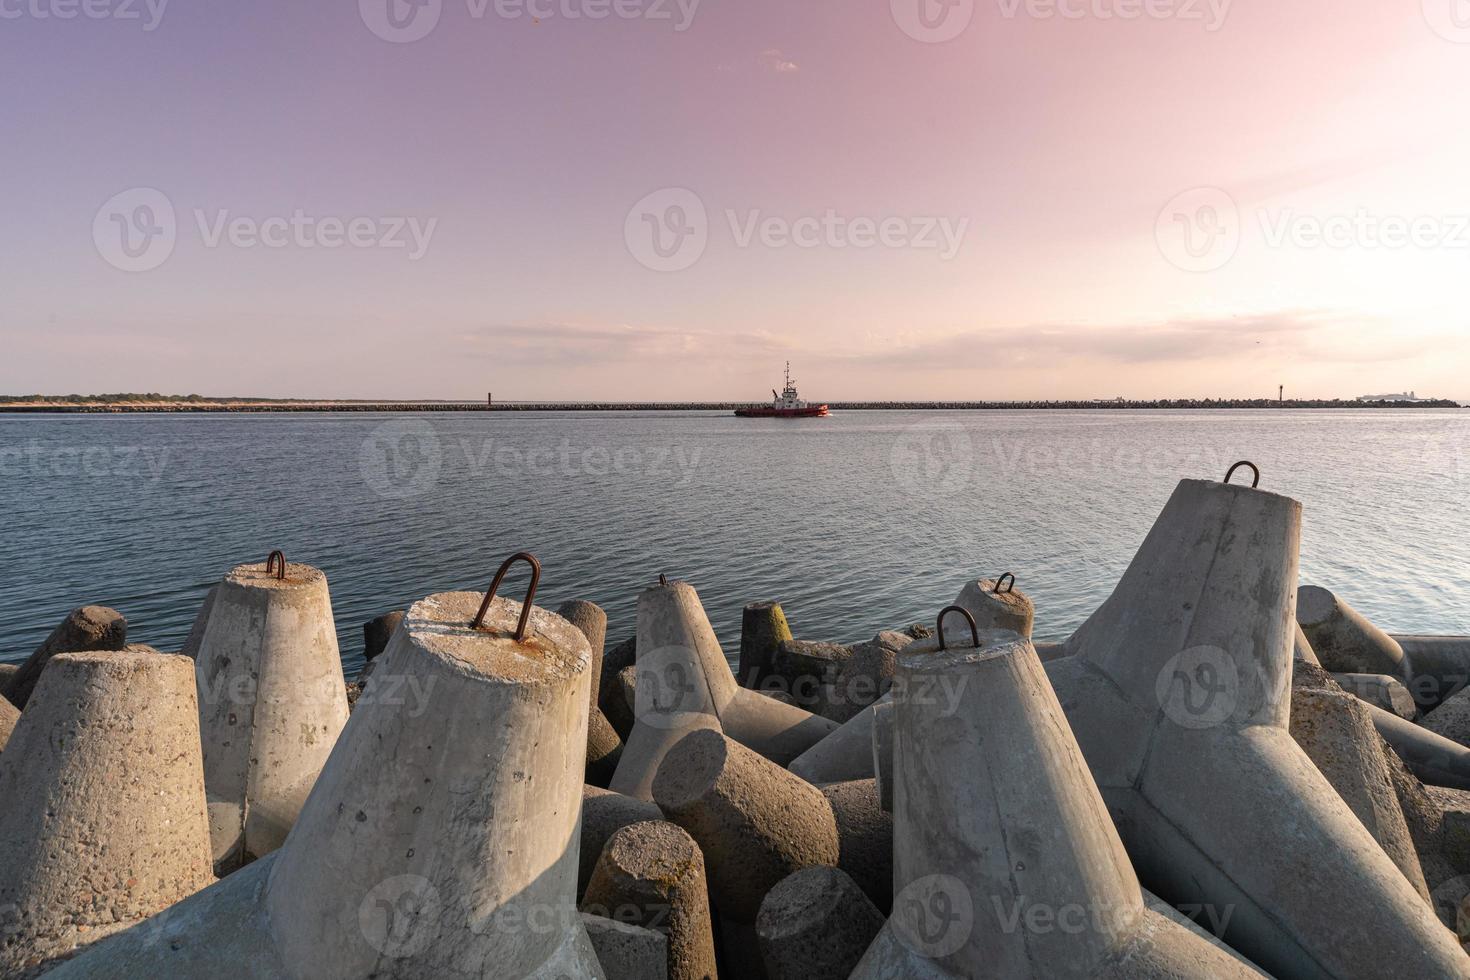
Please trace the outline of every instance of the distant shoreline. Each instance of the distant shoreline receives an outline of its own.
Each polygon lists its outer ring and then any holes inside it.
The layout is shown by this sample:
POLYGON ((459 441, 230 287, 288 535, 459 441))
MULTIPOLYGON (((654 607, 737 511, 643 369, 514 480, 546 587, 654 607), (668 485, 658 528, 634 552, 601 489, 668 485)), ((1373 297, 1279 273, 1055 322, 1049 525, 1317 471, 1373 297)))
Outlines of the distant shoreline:
MULTIPOLYGON (((0 401, 0 414, 95 414, 226 413, 249 414, 272 413, 518 412, 615 411, 732 411, 751 402, 503 402, 490 405, 481 402, 383 401, 178 399, 174 400, 94 402, 90 401, 0 401)), ((1216 399, 1171 399, 1140 401, 1097 401, 1075 400, 1038 401, 829 401, 832 411, 931 410, 1193 410, 1220 409, 1442 409, 1463 407, 1457 402, 1445 399, 1417 402, 1337 400, 1216 399)))

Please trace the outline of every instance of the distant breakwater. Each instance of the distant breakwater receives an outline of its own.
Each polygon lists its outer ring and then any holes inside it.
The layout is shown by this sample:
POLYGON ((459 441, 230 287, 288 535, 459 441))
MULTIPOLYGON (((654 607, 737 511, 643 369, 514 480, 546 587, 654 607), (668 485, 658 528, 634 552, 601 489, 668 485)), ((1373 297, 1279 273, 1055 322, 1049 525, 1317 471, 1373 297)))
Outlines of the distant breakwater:
MULTIPOLYGON (((0 404, 0 413, 21 414, 219 413, 252 413, 349 412, 372 413, 417 412, 732 411, 751 402, 505 402, 492 404, 463 402, 328 402, 181 402, 173 403, 146 403, 0 404)), ((955 401, 860 401, 827 403, 833 411, 930 410, 1157 410, 1256 409, 1386 409, 1460 408, 1460 403, 1445 399, 1411 402, 1389 401, 1239 399, 1169 399, 1165 400, 955 401)))

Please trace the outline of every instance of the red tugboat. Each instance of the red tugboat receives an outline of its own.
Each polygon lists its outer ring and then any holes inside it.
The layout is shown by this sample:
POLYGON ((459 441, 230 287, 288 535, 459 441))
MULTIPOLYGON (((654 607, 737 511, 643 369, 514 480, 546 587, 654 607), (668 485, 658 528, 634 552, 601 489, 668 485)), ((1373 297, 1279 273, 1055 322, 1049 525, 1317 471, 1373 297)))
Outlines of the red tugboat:
POLYGON ((778 418, 795 418, 824 417, 829 415, 828 404, 812 404, 800 399, 793 381, 790 376, 790 364, 786 361, 785 384, 782 393, 777 394, 773 388, 773 402, 768 405, 752 405, 735 409, 734 414, 739 417, 778 418))

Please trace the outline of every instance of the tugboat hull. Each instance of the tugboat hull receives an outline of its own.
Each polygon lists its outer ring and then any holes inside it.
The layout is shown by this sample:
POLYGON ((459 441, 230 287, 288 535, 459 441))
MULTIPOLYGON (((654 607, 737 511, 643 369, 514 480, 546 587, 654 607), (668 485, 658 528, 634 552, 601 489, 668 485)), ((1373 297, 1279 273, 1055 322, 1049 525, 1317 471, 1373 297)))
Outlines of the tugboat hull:
POLYGON ((827 404, 796 408, 777 408, 769 406, 751 406, 734 409, 734 415, 740 417, 765 418, 799 418, 824 417, 830 415, 827 404))

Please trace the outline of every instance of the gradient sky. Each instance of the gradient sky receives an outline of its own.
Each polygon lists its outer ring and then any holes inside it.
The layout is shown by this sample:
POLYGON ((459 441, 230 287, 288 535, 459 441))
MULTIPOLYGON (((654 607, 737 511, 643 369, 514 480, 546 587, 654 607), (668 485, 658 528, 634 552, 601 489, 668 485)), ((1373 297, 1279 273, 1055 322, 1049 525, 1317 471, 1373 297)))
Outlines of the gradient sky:
MULTIPOLYGON (((0 0, 0 199, 0 392, 151 391, 274 396, 614 399, 760 398, 789 359, 807 397, 827 399, 1262 396, 1334 397, 1403 389, 1470 400, 1470 109, 1470 0, 1062 0, 1070 18, 1042 0, 807 0, 707 0, 659 1, 653 16, 590 18, 600 0, 544 0, 546 16, 508 18, 474 0, 393 0, 401 19, 438 14, 433 30, 409 44, 382 39, 385 0, 170 0, 156 24, 145 0, 87 0, 106 17, 57 18, 81 0, 0 0), (297 209, 316 218, 435 222, 421 258, 409 248, 211 245, 198 219, 290 217, 297 209), (918 231, 934 219, 965 230, 952 257, 905 238, 861 249, 842 236, 807 247, 741 239, 752 215, 787 222, 828 213, 918 231), (176 215, 174 251, 147 272, 117 269, 107 235, 135 216, 136 187, 158 190, 176 215), (650 221, 671 221, 669 188, 690 191, 705 211, 698 259, 672 272, 647 267, 650 221), (1393 242, 1393 224, 1413 221, 1418 242, 1393 242)), ((657 0, 619 0, 630 13, 657 0)))

